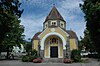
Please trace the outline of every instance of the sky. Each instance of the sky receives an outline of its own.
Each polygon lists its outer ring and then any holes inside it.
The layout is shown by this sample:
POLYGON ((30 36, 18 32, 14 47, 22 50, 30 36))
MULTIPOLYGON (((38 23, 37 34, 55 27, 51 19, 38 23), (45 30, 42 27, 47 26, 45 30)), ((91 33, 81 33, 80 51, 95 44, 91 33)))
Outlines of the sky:
POLYGON ((45 20, 47 16, 51 10, 55 3, 55 6, 58 10, 66 22, 66 30, 74 30, 72 31, 76 32, 77 35, 80 40, 80 36, 84 37, 82 36, 84 36, 84 32, 83 34, 85 27, 85 25, 84 14, 80 8, 79 5, 81 3, 83 3, 82 0, 26 0, 28 1, 24 0, 20 0, 21 4, 22 2, 21 7, 21 9, 24 9, 24 11, 20 19, 21 21, 21 25, 24 25, 25 29, 24 33, 26 41, 27 40, 29 39, 27 38, 32 38, 34 35, 36 33, 43 30, 43 23, 45 20))

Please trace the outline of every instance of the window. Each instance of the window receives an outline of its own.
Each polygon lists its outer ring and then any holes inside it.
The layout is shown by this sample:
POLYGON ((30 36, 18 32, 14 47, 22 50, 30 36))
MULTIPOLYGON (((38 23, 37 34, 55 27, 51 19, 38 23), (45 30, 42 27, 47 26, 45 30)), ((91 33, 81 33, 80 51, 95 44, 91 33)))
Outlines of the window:
POLYGON ((55 26, 56 26, 56 22, 52 22, 52 25, 55 26))
POLYGON ((55 21, 54 24, 55 25, 56 25, 55 21))
POLYGON ((63 27, 63 24, 61 22, 61 27, 63 27))
POLYGON ((61 23, 61 27, 65 26, 63 25, 65 24, 61 23))
POLYGON ((50 40, 50 44, 53 44, 58 43, 58 39, 56 38, 51 38, 50 40))

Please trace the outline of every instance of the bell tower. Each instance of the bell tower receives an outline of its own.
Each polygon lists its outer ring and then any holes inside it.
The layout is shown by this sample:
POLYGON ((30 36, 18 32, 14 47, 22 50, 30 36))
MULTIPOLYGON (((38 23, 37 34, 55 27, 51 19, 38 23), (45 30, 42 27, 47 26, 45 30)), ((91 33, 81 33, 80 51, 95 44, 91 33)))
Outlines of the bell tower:
POLYGON ((43 24, 43 29, 45 29, 51 27, 59 27, 65 29, 66 29, 66 23, 62 16, 61 16, 59 12, 55 6, 53 6, 53 7, 48 15, 45 20, 43 24))

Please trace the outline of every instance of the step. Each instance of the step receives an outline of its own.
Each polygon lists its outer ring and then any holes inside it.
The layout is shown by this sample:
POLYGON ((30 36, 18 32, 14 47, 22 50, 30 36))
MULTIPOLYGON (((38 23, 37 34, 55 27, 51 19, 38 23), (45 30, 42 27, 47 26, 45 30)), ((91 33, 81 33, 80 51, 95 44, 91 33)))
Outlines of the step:
POLYGON ((43 58, 43 62, 46 63, 62 63, 63 58, 43 58))

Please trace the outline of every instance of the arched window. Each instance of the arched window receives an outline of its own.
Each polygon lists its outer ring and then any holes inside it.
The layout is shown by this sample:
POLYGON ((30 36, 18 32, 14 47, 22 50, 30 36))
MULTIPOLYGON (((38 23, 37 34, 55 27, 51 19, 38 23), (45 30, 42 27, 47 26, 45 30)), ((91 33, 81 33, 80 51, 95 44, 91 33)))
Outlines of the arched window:
POLYGON ((63 27, 63 24, 61 22, 61 27, 63 27))
POLYGON ((52 22, 52 25, 55 26, 56 26, 56 22, 52 22))
POLYGON ((58 39, 56 38, 51 38, 50 40, 50 44, 58 43, 58 39))

